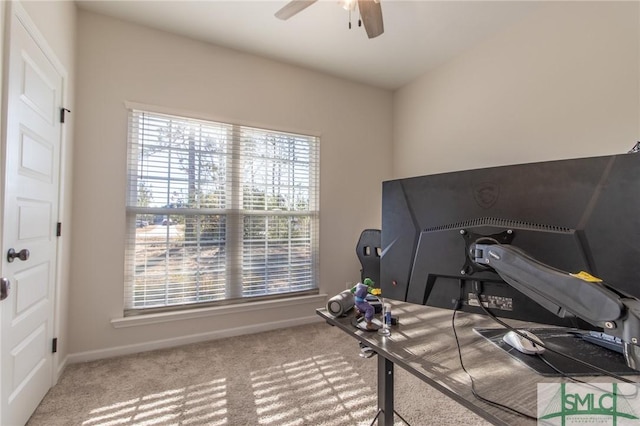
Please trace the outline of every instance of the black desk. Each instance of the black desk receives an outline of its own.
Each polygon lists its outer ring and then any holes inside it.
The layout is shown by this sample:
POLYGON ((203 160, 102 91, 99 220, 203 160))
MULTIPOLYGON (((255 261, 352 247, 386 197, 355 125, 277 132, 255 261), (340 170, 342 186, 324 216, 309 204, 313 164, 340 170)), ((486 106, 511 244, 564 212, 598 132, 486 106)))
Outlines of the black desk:
MULTIPOLYGON (((386 299, 385 303, 391 303, 393 315, 399 317, 400 324, 392 327, 392 334, 388 337, 361 330, 351 325, 353 310, 348 317, 334 318, 324 309, 318 309, 317 314, 326 319, 328 323, 338 327, 352 337, 372 348, 378 355, 378 406, 381 411, 377 424, 384 426, 393 425, 393 387, 394 365, 399 366, 495 425, 534 425, 536 422, 499 409, 478 399, 472 394, 470 380, 460 366, 455 340, 451 325, 453 311, 394 301, 386 299)), ((458 312, 456 319, 456 330, 461 347, 464 364, 474 379, 478 393, 484 397, 504 404, 531 415, 536 416, 537 383, 550 383, 568 381, 559 377, 543 377, 475 332, 473 328, 490 328, 498 325, 486 316, 458 312)), ((611 382, 615 381, 607 377, 580 377, 584 381, 611 382)), ((528 324, 516 321, 509 321, 513 326, 522 327, 528 324)))

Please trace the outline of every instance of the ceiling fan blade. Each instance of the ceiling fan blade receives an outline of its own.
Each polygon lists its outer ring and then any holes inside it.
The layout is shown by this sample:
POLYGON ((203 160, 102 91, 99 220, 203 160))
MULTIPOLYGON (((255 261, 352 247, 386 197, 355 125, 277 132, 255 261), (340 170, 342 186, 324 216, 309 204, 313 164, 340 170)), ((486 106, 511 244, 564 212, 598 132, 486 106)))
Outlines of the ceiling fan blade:
POLYGON ((358 0, 358 5, 363 24, 369 39, 374 38, 380 35, 384 32, 384 28, 382 14, 382 10, 379 1, 369 0, 358 0))
POLYGON ((280 19, 284 20, 288 19, 311 5, 318 0, 292 0, 274 14, 275 16, 280 19))

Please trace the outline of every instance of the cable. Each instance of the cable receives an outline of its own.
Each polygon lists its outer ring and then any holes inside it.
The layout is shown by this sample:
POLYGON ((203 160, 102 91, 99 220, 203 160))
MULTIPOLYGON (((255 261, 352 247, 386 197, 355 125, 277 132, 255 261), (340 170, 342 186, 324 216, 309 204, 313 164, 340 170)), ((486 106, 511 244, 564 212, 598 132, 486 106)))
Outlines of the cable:
MULTIPOLYGON (((454 308, 452 319, 452 328, 456 343, 460 365, 471 381, 471 390, 473 395, 478 399, 494 407, 517 415, 532 420, 536 420, 538 425, 552 425, 552 423, 542 419, 535 417, 511 407, 486 398, 479 394, 475 388, 475 383, 473 377, 469 372, 464 365, 461 352, 461 349, 455 326, 456 313, 458 312, 458 307, 457 304, 454 308)), ((544 362, 560 374, 569 379, 600 390, 603 390, 596 387, 589 383, 587 383, 569 376, 562 372, 550 363, 539 354, 537 356, 544 362)), ((636 391, 634 395, 638 392, 638 387, 636 384, 636 391)), ((626 397, 628 395, 622 395, 626 397)))
POLYGON ((583 383, 587 383, 573 377, 562 371, 554 365, 541 354, 537 354, 538 358, 555 371, 563 377, 576 382, 583 383))
POLYGON ((452 328, 457 348, 459 361, 462 368, 469 378, 471 382, 471 390, 473 395, 478 399, 501 410, 507 411, 525 418, 533 420, 537 420, 537 417, 535 417, 503 404, 493 401, 482 396, 476 391, 473 376, 469 372, 464 365, 462 357, 461 349, 455 326, 456 313, 458 312, 458 307, 455 305, 452 317, 452 328))
MULTIPOLYGON (((605 391, 601 388, 592 383, 586 382, 571 376, 564 372, 559 369, 548 360, 541 354, 537 354, 538 358, 563 377, 577 383, 579 383, 587 387, 600 391, 605 391)), ((627 398, 636 398, 638 394, 638 383, 634 383, 634 392, 630 394, 617 394, 627 398)))
MULTIPOLYGON (((553 353, 557 354, 587 367, 602 374, 616 379, 617 380, 627 383, 636 383, 617 374, 608 371, 589 363, 559 351, 551 349, 543 344, 536 342, 536 344, 553 353)), ((480 308, 490 317, 505 328, 516 333, 521 336, 531 340, 528 336, 501 320, 485 307, 481 301, 479 293, 474 293, 478 299, 480 308)))
POLYGON ((584 384, 588 384, 588 383, 573 377, 562 371, 554 365, 541 354, 537 354, 538 358, 555 371, 563 377, 570 380, 575 382, 584 384))

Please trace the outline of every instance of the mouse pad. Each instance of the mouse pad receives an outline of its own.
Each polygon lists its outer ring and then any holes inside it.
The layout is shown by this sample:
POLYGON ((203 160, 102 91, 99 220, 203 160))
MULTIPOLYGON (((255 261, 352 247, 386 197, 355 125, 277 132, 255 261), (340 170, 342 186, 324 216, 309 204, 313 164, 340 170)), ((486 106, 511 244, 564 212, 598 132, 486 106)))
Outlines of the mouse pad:
MULTIPOLYGON (((627 366, 623 355, 616 352, 591 343, 584 340, 577 335, 581 331, 565 328, 528 328, 527 330, 533 333, 542 340, 543 344, 549 348, 578 359, 617 375, 637 375, 638 371, 632 369, 627 366)), ((538 373, 544 376, 597 376, 602 374, 588 367, 563 356, 547 350, 541 355, 552 367, 546 363, 536 355, 529 355, 521 353, 504 342, 502 338, 509 330, 502 328, 473 328, 476 332, 494 344, 538 373)))

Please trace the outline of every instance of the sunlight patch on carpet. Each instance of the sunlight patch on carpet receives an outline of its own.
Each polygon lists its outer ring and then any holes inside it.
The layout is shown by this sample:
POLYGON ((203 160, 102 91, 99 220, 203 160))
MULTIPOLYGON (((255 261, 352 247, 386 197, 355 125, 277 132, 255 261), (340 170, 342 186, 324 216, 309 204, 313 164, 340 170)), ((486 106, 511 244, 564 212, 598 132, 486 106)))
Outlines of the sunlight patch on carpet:
POLYGON ((208 382, 151 394, 115 403, 92 410, 89 414, 89 418, 82 422, 82 426, 112 426, 134 424, 142 426, 160 425, 178 422, 187 425, 191 424, 228 425, 227 398, 227 388, 226 379, 222 378, 208 382))
POLYGON ((252 386, 258 420, 260 425, 270 425, 291 426, 308 424, 329 425, 356 424, 372 418, 372 409, 376 403, 375 383, 366 383, 340 353, 316 356, 251 372, 252 386))

